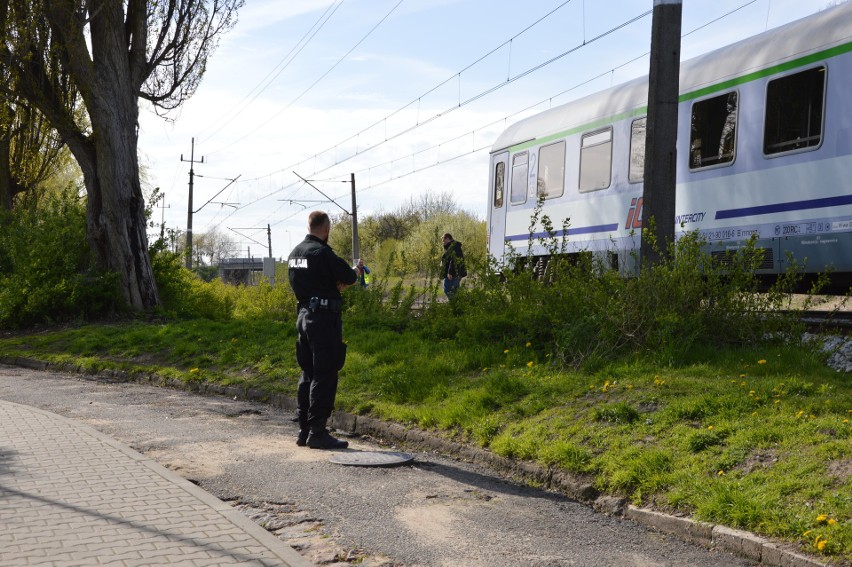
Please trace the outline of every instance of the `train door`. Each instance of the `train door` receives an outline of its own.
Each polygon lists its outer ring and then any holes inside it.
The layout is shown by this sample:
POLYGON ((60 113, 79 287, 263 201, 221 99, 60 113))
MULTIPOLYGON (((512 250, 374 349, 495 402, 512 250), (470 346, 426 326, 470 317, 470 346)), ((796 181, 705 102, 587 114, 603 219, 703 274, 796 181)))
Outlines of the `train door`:
POLYGON ((488 253, 498 261, 502 262, 505 251, 505 233, 507 201, 505 192, 506 186, 506 175, 508 159, 508 152, 491 155, 489 182, 489 196, 488 249, 488 253))

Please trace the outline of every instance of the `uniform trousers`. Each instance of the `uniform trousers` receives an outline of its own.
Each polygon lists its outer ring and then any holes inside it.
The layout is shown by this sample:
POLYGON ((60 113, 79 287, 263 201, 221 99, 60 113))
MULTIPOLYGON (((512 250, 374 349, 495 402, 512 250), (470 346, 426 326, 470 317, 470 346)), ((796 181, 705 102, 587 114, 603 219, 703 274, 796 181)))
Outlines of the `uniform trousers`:
POLYGON ((299 310, 297 321, 298 338, 296 345, 297 362, 302 370, 297 392, 297 411, 302 424, 306 423, 312 428, 322 429, 333 411, 338 383, 338 373, 345 363, 346 346, 342 341, 342 321, 340 313, 325 309, 316 309, 312 311, 304 307, 299 310))

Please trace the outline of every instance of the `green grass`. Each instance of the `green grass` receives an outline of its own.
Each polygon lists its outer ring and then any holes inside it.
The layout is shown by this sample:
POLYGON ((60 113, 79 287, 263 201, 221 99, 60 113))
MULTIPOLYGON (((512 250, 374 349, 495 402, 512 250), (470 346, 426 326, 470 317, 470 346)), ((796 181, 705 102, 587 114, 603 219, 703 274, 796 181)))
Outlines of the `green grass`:
MULTIPOLYGON (((338 408, 436 430, 512 458, 527 459, 589 477, 603 491, 628 497, 630 501, 803 544, 807 551, 852 558, 852 428, 852 397, 849 377, 827 369, 817 355, 801 347, 784 345, 722 349, 698 362, 665 367, 637 356, 588 371, 566 369, 548 362, 548 357, 522 342, 476 346, 463 340, 436 340, 415 330, 397 331, 359 325, 347 319, 344 327, 350 353, 341 377, 338 408)), ((292 322, 191 320, 153 324, 139 323, 88 326, 5 338, 0 345, 0 354, 74 363, 89 371, 111 368, 149 373, 185 380, 244 385, 293 395, 298 375, 293 355, 295 334, 292 322)))
MULTIPOLYGON (((798 543, 807 552, 852 560, 852 380, 824 366, 824 356, 795 340, 803 333, 795 318, 777 315, 791 299, 783 287, 795 274, 792 268, 776 290, 757 294, 748 253, 741 267, 718 267, 698 252, 699 240, 682 238, 672 260, 625 280, 585 255, 549 264, 547 277, 535 280, 527 270, 468 269, 473 275, 450 304, 427 301, 440 295, 435 278, 427 278, 426 308, 411 309, 423 291, 404 279, 389 281, 376 277, 368 290, 352 288, 344 296, 344 335, 349 347, 337 397, 338 409, 419 427, 514 458, 528 460, 584 477, 601 491, 626 498, 633 502, 798 543)), ((85 326, 9 336, 0 342, 0 355, 29 357, 70 364, 88 371, 115 369, 178 380, 233 385, 294 396, 299 372, 295 360, 294 298, 286 285, 238 288, 190 279, 172 262, 160 288, 170 290, 169 318, 158 321, 85 326)))

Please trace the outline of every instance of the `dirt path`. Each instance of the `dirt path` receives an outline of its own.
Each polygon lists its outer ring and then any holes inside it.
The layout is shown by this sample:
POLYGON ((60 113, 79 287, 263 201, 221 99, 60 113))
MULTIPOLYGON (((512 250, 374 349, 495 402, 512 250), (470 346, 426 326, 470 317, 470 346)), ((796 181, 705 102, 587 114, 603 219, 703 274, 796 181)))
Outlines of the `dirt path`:
MULTIPOLYGON (((499 567, 504 566, 675 566, 710 567, 751 565, 745 560, 687 544, 624 520, 601 514, 562 496, 522 486, 499 478, 491 471, 434 454, 416 453, 413 464, 393 468, 347 467, 329 463, 330 453, 295 447, 296 429, 288 414, 260 404, 197 395, 139 384, 109 384, 81 378, 0 366, 0 398, 45 409, 90 425, 168 467, 219 498, 233 504, 317 564, 355 563, 367 566, 499 567)), ((350 439, 352 450, 384 450, 367 439, 350 439)))

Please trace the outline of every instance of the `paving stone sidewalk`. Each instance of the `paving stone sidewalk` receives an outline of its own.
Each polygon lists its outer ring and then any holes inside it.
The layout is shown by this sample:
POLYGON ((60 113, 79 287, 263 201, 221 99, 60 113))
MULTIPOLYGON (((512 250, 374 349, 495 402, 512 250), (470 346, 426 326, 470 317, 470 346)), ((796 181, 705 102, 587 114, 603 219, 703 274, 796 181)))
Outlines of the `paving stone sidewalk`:
POLYGON ((156 565, 204 567, 231 565, 306 567, 312 564, 280 540, 226 504, 144 456, 85 425, 42 410, 0 400, 0 567, 113 565, 118 566, 141 566, 156 565))

